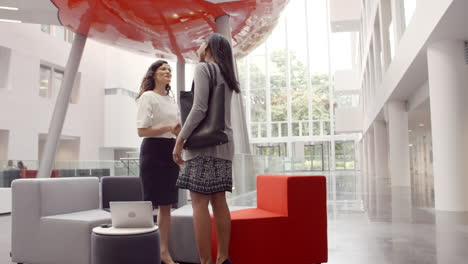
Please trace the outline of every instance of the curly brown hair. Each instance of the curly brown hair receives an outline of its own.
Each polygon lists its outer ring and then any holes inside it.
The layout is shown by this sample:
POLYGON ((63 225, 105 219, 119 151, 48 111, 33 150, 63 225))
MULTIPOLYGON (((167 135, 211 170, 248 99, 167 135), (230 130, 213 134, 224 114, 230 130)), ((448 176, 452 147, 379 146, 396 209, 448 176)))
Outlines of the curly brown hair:
MULTIPOLYGON (((159 60, 155 62, 148 68, 148 69, 144 77, 140 86, 140 91, 136 99, 140 98, 143 93, 147 91, 150 91, 154 89, 156 85, 154 78, 154 75, 158 68, 162 66, 164 64, 168 64, 168 62, 163 60, 159 60)), ((168 83, 166 86, 166 93, 168 96, 171 90, 171 87, 168 83)))

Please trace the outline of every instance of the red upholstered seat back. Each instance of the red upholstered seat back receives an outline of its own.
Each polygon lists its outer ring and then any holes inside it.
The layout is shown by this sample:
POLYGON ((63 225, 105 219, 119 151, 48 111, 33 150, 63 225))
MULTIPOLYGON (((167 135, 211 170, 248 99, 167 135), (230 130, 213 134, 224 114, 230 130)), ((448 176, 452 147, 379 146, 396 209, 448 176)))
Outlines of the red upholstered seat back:
POLYGON ((299 175, 259 175, 257 178, 257 207, 264 210, 291 217, 295 218, 312 217, 314 210, 326 210, 326 180, 325 176, 299 175), (309 210, 306 208, 314 208, 309 210))
POLYGON ((287 216, 289 225, 288 223, 287 241, 293 245, 295 251, 304 253, 296 256, 298 263, 305 263, 312 258, 327 259, 327 225, 326 176, 271 175, 261 175, 257 177, 257 208, 287 216))
POLYGON ((284 175, 258 175, 257 178, 257 208, 286 216, 288 215, 288 186, 287 184, 288 180, 288 176, 284 175))

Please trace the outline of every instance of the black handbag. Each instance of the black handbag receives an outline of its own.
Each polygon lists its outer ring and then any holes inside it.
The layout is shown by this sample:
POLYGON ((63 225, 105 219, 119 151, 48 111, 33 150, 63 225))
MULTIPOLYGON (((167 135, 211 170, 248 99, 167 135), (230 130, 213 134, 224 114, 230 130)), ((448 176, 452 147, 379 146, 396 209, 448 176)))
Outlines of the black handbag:
MULTIPOLYGON (((184 149, 192 150, 225 144, 229 141, 226 133, 224 132, 225 128, 225 83, 217 85, 216 70, 215 66, 207 62, 210 76, 209 87, 208 109, 205 117, 199 124, 189 137, 186 140, 184 144, 184 149)), ((194 94, 195 91, 194 87, 194 83, 192 83, 191 91, 180 91, 180 107, 182 124, 184 124, 193 106, 194 94)))

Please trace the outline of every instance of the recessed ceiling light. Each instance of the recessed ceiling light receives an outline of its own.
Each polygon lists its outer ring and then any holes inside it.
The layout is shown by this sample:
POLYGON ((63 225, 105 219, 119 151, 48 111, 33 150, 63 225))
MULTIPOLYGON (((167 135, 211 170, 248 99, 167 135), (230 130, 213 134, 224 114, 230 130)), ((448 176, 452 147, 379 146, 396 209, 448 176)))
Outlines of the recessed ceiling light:
POLYGON ((413 144, 409 144, 409 147, 413 147, 413 144))
POLYGON ((173 14, 173 18, 179 18, 179 15, 175 13, 173 14))
POLYGON ((0 6, 0 9, 6 10, 10 10, 15 11, 20 10, 18 8, 14 7, 0 6))
POLYGON ((6 22, 17 23, 21 23, 21 21, 17 20, 2 19, 0 19, 0 22, 6 22))
POLYGON ((419 127, 424 127, 424 125, 425 124, 421 123, 420 122, 419 127))
POLYGON ((190 15, 194 15, 194 12, 192 11, 189 12, 190 15))
POLYGON ((409 133, 413 132, 411 131, 413 130, 408 130, 409 133))

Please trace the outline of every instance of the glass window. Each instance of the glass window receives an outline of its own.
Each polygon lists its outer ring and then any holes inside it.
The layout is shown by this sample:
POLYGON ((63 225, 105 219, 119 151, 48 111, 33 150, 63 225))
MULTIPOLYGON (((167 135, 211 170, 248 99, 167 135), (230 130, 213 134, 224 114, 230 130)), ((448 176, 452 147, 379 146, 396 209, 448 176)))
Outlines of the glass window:
POLYGON ((260 123, 260 127, 261 137, 263 138, 267 137, 267 125, 266 123, 262 123, 261 125, 260 123))
POLYGON ((308 86, 306 85, 307 71, 307 35, 303 33, 306 25, 306 5, 304 0, 297 0, 295 1, 290 1, 287 8, 286 13, 287 17, 286 21, 287 25, 287 38, 289 51, 290 74, 291 88, 296 89, 304 89, 308 86))
POLYGON ((261 45, 255 50, 254 50, 250 56, 249 62, 250 80, 250 89, 266 89, 266 80, 265 49, 265 45, 261 45))
POLYGON ((293 124, 292 122, 292 128, 293 136, 300 136, 300 124, 298 122, 294 122, 293 124))
POLYGON ((347 141, 343 142, 336 142, 335 147, 335 156, 336 170, 354 170, 355 168, 355 157, 354 142, 352 141, 347 141))
POLYGON ((258 123, 252 123, 251 126, 251 137, 254 138, 258 138, 258 123))
POLYGON ((263 122, 267 121, 266 114, 266 93, 265 89, 257 89, 255 90, 251 90, 250 93, 251 118, 251 121, 256 122, 263 122))
POLYGON ((328 74, 315 74, 312 78, 312 99, 313 103, 312 114, 312 120, 330 120, 329 103, 329 79, 328 74))
POLYGON ((287 89, 287 55, 286 42, 285 21, 284 17, 281 17, 279 22, 273 31, 271 35, 268 40, 268 48, 269 62, 268 68, 270 76, 270 85, 271 89, 287 89))
POLYGON ((301 123, 302 125, 302 136, 309 136, 309 122, 303 122, 301 123))
POLYGON ((279 137, 279 123, 272 123, 271 128, 272 137, 279 137))
POLYGON ((292 120, 297 121, 302 121, 309 120, 309 103, 308 90, 304 89, 292 89, 292 120))
POLYGON ((286 123, 281 123, 281 136, 283 137, 287 137, 288 135, 288 124, 286 123))
POLYGON ((304 148, 304 155, 306 159, 311 161, 310 168, 312 170, 318 170, 322 171, 324 168, 323 144, 315 144, 313 145, 305 145, 304 148))
POLYGON ((312 122, 313 124, 313 136, 320 136, 321 134, 321 130, 320 121, 314 121, 312 122))
POLYGON ((48 98, 49 97, 51 96, 51 72, 52 74, 51 67, 49 67, 44 65, 40 65, 40 75, 39 92, 39 96, 48 98))
POLYGON ((274 156, 279 157, 277 156, 282 156, 284 151, 284 144, 276 144, 272 145, 255 145, 257 155, 266 156, 274 156))
POLYGON ((281 89, 272 89, 271 92, 271 120, 274 121, 287 121, 287 90, 281 89))
POLYGON ((307 24, 309 36, 308 42, 309 62, 310 71, 312 76, 319 74, 328 74, 329 70, 329 61, 328 52, 329 48, 328 43, 328 18, 327 1, 314 1, 306 0, 305 2, 307 14, 307 24))
POLYGON ((323 134, 326 135, 331 135, 330 126, 330 121, 323 121, 323 134))

